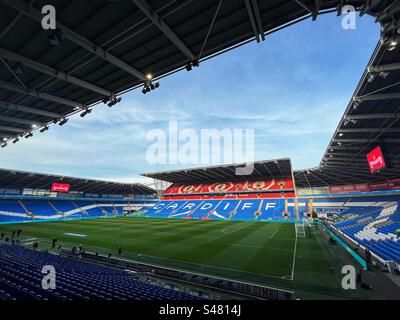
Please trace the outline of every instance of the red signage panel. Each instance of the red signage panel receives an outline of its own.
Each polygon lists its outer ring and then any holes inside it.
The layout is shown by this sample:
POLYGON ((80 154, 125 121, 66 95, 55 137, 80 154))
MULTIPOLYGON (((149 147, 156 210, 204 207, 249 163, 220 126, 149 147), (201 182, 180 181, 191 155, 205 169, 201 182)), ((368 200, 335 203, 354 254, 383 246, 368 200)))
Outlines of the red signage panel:
POLYGON ((380 171, 382 169, 386 167, 385 161, 381 147, 377 146, 379 147, 377 147, 367 154, 367 158, 369 165, 370 170, 373 174, 380 171))
POLYGON ((372 191, 391 190, 400 189, 400 179, 393 179, 395 180, 390 180, 386 181, 369 183, 370 190, 372 191))
POLYGON ((68 184, 53 183, 51 189, 52 192, 69 192, 70 188, 70 185, 68 184))
POLYGON ((358 192, 366 192, 370 191, 369 185, 366 183, 362 183, 360 184, 345 185, 335 186, 329 186, 328 188, 328 192, 331 194, 341 193, 358 192))

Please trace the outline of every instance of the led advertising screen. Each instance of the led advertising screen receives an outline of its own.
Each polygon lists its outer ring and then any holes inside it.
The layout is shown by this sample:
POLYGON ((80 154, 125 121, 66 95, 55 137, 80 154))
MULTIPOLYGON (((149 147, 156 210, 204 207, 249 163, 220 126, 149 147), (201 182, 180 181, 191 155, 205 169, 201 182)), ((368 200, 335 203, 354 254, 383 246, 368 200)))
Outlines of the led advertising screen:
POLYGON ((70 188, 70 185, 68 184, 53 183, 52 186, 51 191, 54 192, 69 192, 70 188))
POLYGON ((373 174, 378 172, 386 166, 385 161, 381 147, 377 146, 379 147, 377 147, 367 154, 367 158, 370 170, 373 174))

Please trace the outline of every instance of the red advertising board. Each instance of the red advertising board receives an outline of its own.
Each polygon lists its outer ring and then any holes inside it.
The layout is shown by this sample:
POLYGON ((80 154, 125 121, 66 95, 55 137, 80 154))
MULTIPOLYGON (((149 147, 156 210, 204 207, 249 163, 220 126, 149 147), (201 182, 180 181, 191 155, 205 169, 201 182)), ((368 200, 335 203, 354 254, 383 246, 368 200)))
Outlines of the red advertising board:
POLYGON ((328 192, 331 194, 341 193, 356 192, 366 192, 370 191, 369 185, 367 183, 363 183, 361 184, 344 185, 336 186, 329 186, 328 188, 328 192))
POLYGON ((378 191, 391 190, 400 189, 400 178, 391 180, 374 182, 368 183, 354 184, 350 185, 330 186, 328 188, 328 193, 332 194, 343 193, 359 192, 378 191))
POLYGON ((69 192, 70 188, 70 185, 68 184, 53 183, 51 189, 52 192, 69 192))
POLYGON ((384 168, 386 167, 385 161, 381 147, 377 146, 379 147, 377 147, 367 154, 367 158, 370 170, 373 174, 379 171, 384 168))
POLYGON ((379 182, 370 183, 369 186, 371 191, 389 190, 400 189, 400 179, 393 179, 395 180, 391 180, 379 182))

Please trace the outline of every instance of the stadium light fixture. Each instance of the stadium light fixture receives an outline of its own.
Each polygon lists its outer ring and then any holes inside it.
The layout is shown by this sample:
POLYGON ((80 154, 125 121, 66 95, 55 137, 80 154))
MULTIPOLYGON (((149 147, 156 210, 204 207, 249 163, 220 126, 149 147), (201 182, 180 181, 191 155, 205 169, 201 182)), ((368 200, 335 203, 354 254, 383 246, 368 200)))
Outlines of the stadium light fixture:
POLYGON ((5 141, 3 144, 2 142, 1 148, 3 148, 7 146, 7 143, 5 141))
POLYGON ((110 97, 103 97, 102 100, 103 104, 107 104, 110 99, 110 97))
POLYGON ((199 67, 199 60, 195 59, 197 60, 193 60, 193 61, 188 63, 185 67, 185 68, 188 72, 192 70, 194 66, 195 67, 199 67))
POLYGON ((14 144, 18 142, 19 142, 19 138, 15 138, 12 142, 14 144))
POLYGON ((192 65, 193 64, 189 63, 185 66, 185 68, 188 72, 192 70, 192 65))
POLYGON ((82 116, 82 118, 91 113, 92 111, 92 109, 88 109, 88 108, 84 110, 80 115, 81 118, 82 116))
POLYGON ((50 129, 49 128, 47 125, 45 126, 41 129, 40 130, 41 134, 42 133, 46 131, 50 129))
POLYGON ((146 75, 146 79, 149 81, 151 81, 153 79, 153 75, 151 73, 147 73, 146 75))
POLYGON ((370 73, 369 72, 368 77, 367 79, 368 83, 373 83, 375 80, 377 76, 376 73, 370 73))
POLYGON ((32 128, 35 129, 39 126, 36 124, 32 124, 32 128))
POLYGON ((27 139, 33 136, 33 134, 34 133, 30 132, 29 133, 25 135, 26 140, 27 139))
POLYGON ((122 98, 120 97, 116 98, 115 96, 111 98, 107 105, 110 107, 111 107, 117 104, 117 103, 121 102, 122 98))
POLYGON ((393 38, 389 40, 388 43, 388 51, 392 51, 395 50, 398 44, 398 40, 397 39, 393 39, 393 38))
POLYGON ((59 123, 58 122, 59 126, 62 126, 67 123, 69 119, 65 118, 62 118, 60 122, 59 123))
POLYGON ((160 83, 159 82, 153 83, 150 81, 146 83, 145 84, 143 88, 141 93, 146 94, 160 87, 160 83))

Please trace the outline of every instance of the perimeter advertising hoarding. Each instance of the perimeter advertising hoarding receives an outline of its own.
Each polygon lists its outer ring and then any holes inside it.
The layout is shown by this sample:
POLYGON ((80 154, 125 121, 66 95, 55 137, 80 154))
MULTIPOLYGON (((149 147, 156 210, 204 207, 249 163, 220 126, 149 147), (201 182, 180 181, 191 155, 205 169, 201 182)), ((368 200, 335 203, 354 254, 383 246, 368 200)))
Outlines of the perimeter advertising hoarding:
POLYGON ((400 189, 400 179, 393 179, 395 180, 391 180, 379 182, 370 183, 369 185, 370 191, 390 190, 400 189))
POLYGON ((379 191, 390 190, 400 189, 400 179, 393 179, 393 180, 373 182, 369 183, 357 184, 349 185, 333 186, 329 186, 328 190, 329 194, 345 193, 358 192, 379 191))
POLYGON ((366 192, 370 191, 369 186, 367 183, 363 183, 361 184, 342 185, 340 186, 330 186, 329 185, 328 190, 330 194, 342 193, 355 192, 366 192))

